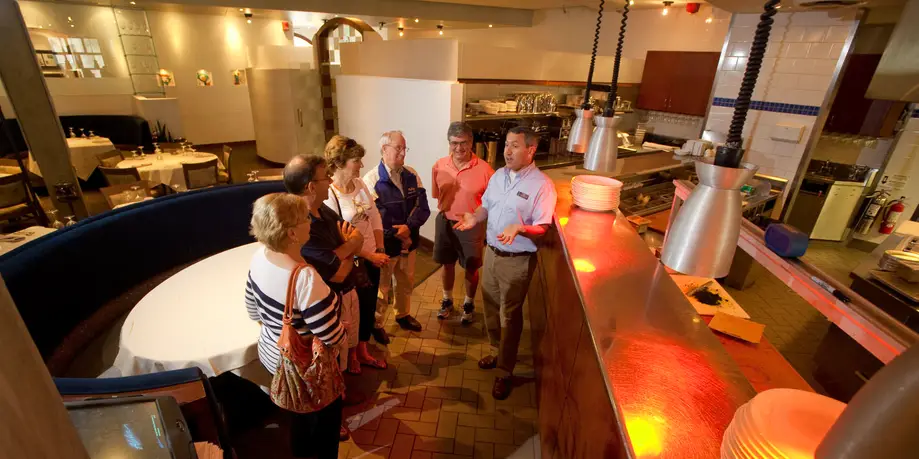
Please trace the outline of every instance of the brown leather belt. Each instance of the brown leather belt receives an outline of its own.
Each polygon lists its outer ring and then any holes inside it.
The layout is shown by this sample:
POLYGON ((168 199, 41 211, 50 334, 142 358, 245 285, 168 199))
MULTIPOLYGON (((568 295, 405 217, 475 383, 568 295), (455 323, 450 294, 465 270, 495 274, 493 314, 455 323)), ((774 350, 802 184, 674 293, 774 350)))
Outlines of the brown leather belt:
POLYGON ((503 251, 492 246, 488 244, 488 248, 494 252, 496 256, 503 257, 515 257, 535 255, 535 252, 509 252, 503 251))

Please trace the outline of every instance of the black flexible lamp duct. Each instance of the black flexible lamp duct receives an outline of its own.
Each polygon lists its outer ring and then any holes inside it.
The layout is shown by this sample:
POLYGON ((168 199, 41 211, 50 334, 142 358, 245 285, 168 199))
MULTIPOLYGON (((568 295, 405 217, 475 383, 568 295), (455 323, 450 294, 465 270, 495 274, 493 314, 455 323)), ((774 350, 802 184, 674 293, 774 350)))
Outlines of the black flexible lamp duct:
POLYGON ((629 0, 625 1, 614 62, 611 86, 602 116, 595 116, 594 121, 597 127, 591 138, 585 160, 585 168, 592 171, 601 172, 615 172, 618 155, 618 138, 616 128, 618 119, 615 115, 615 110, 618 87, 618 79, 622 52, 629 10, 629 0))
POLYGON ((576 110, 576 118, 571 127, 568 140, 567 149, 569 152, 582 154, 586 152, 589 145, 593 130, 593 113, 590 102, 590 94, 601 28, 604 4, 606 0, 600 0, 598 16, 595 31, 584 100, 580 108, 576 110))
POLYGON ((742 203, 743 199, 739 189, 756 173, 757 166, 743 162, 742 133, 768 41, 779 0, 767 0, 756 29, 725 145, 717 147, 715 161, 703 160, 696 161, 696 171, 700 181, 679 211, 666 235, 661 260, 666 266, 679 272, 696 276, 719 278, 728 274, 737 245, 740 230, 742 203))

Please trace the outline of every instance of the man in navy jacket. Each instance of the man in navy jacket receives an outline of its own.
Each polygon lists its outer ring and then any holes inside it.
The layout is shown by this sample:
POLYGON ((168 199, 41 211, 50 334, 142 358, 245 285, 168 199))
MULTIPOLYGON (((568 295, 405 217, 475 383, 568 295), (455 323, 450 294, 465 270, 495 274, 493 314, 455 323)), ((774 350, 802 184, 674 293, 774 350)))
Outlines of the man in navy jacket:
POLYGON ((414 169, 403 164, 408 150, 402 131, 388 131, 381 136, 380 143, 382 160, 378 167, 369 171, 363 178, 368 188, 373 192, 376 204, 380 212, 384 230, 384 245, 386 254, 390 256, 390 262, 382 268, 380 286, 384 298, 378 302, 374 335, 386 339, 382 327, 387 311, 389 294, 395 290, 396 321, 404 330, 421 331, 421 324, 410 315, 411 307, 410 301, 414 282, 415 253, 420 241, 420 228, 431 215, 425 190, 420 177, 414 169))

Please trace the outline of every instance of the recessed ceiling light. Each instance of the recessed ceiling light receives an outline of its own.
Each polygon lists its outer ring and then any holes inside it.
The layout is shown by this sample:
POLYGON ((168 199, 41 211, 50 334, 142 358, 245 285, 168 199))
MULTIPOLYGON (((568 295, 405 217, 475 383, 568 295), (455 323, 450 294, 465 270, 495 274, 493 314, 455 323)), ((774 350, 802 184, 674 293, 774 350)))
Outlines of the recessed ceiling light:
POLYGON ((712 23, 713 19, 712 17, 708 17, 705 21, 705 23, 710 23, 708 24, 712 23))
POLYGON ((491 28, 494 26, 491 24, 489 24, 488 27, 491 28))
POLYGON ((635 2, 634 0, 630 0, 629 3, 630 6, 632 6, 636 3, 635 2))
POLYGON ((128 2, 132 5, 136 5, 136 3, 137 2, 133 1, 128 2))
POLYGON ((414 20, 415 23, 418 23, 419 21, 418 17, 417 19, 416 17, 414 20))

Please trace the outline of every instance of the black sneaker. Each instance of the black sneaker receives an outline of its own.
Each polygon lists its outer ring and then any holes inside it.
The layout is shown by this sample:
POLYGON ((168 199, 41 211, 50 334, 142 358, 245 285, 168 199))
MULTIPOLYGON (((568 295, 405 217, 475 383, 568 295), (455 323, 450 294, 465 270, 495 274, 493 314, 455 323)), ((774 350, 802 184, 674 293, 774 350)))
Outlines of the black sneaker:
POLYGON ((471 325, 474 321, 474 314, 475 306, 473 302, 463 304, 463 309, 464 311, 462 315, 461 324, 464 325, 471 325))
POLYGON ((405 317, 396 318, 396 323, 403 329, 418 332, 422 331, 422 325, 415 318, 410 315, 403 316, 405 317))
POLYGON ((438 319, 442 319, 441 320, 449 318, 454 308, 452 299, 443 299, 441 304, 441 308, 437 315, 438 319))
POLYGON ((371 333, 373 337, 379 344, 388 345, 391 341, 386 331, 382 328, 378 328, 374 327, 371 333))

